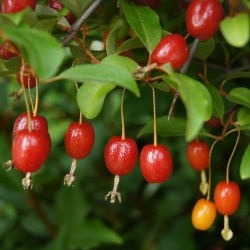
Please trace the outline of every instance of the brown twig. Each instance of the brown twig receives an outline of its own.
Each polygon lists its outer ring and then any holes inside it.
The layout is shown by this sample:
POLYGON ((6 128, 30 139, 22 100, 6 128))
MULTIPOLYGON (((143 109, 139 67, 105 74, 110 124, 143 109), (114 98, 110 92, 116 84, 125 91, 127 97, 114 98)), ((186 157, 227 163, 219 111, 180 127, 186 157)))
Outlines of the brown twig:
POLYGON ((103 0, 95 0, 86 10, 82 15, 77 21, 70 32, 67 35, 63 40, 61 43, 64 46, 66 46, 76 35, 78 31, 81 27, 82 25, 86 20, 93 12, 98 6, 102 1, 103 0))

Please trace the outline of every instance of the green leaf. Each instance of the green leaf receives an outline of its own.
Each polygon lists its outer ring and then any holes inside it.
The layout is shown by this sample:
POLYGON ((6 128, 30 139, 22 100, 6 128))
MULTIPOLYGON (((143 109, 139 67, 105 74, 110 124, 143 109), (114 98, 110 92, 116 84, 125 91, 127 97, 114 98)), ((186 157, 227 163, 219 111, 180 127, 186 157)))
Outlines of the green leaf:
POLYGON ((102 109, 106 95, 116 87, 116 84, 109 84, 89 83, 85 82, 80 88, 77 94, 77 102, 80 109, 84 116, 88 118, 88 119, 92 119, 96 117, 100 112, 102 109))
POLYGON ((19 57, 14 57, 10 59, 3 62, 4 65, 8 71, 13 71, 17 72, 19 68, 21 65, 21 58, 19 57))
POLYGON ((75 248, 84 249, 88 249, 95 248, 102 244, 106 243, 113 244, 122 244, 123 242, 122 238, 116 233, 100 221, 95 219, 91 219, 93 220, 87 220, 74 230, 70 233, 69 238, 69 244, 75 247, 75 248))
POLYGON ((116 29, 111 30, 106 40, 106 51, 108 56, 115 54, 115 53, 117 49, 117 45, 116 40, 117 36, 118 28, 114 28, 116 29))
POLYGON ((132 75, 126 70, 116 66, 111 65, 99 64, 88 64, 84 65, 79 65, 66 70, 66 71, 63 72, 56 78, 61 79, 67 79, 75 81, 84 82, 93 82, 101 84, 112 83, 128 89, 134 93, 135 95, 140 96, 139 90, 135 81, 132 75))
POLYGON ((123 3, 123 8, 127 21, 138 36, 149 52, 150 54, 161 40, 162 33, 162 30, 160 24, 158 15, 154 12, 151 8, 143 6, 139 6, 127 3, 125 0, 123 3))
MULTIPOLYGON (((22 11, 18 12, 14 14, 0 14, 0 20, 1 22, 2 18, 6 18, 10 20, 13 24, 18 25, 22 22, 23 22, 30 25, 34 25, 38 20, 33 10, 32 11, 30 7, 28 7, 22 11)), ((2 25, 2 22, 1 23, 2 25)))
POLYGON ((16 28, 8 26, 3 26, 2 28, 3 32, 7 38, 15 44, 21 51, 25 59, 28 63, 35 71, 38 76, 41 80, 46 80, 53 76, 57 71, 61 64, 64 57, 64 51, 59 42, 52 36, 50 34, 40 30, 33 29, 26 27, 27 28, 20 27, 16 28))
MULTIPOLYGON (((195 57, 199 59, 204 61, 211 55, 214 50, 215 46, 215 42, 214 38, 208 39, 210 40, 200 42, 198 48, 195 53, 195 57)), ((192 47, 193 43, 192 43, 187 46, 190 48, 192 47)))
POLYGON ((212 112, 212 102, 211 97, 208 91, 205 86, 201 83, 185 75, 180 74, 173 72, 171 72, 170 76, 164 76, 165 80, 171 80, 167 82, 171 85, 172 82, 176 83, 172 86, 177 89, 180 93, 181 98, 186 108, 187 112, 187 120, 186 135, 186 139, 189 141, 195 138, 198 134, 204 122, 208 120, 211 116, 212 112))
POLYGON ((70 189, 66 188, 62 189, 60 193, 58 194, 56 204, 56 209, 57 221, 60 227, 65 227, 69 229, 69 230, 75 227, 80 224, 89 212, 90 211, 90 207, 87 200, 84 196, 81 190, 76 186, 72 189, 70 189))
POLYGON ((161 90, 159 91, 168 92, 170 91, 170 88, 166 82, 160 81, 162 82, 154 82, 153 85, 155 88, 161 90))
POLYGON ((242 13, 232 17, 228 17, 222 20, 220 24, 220 29, 225 39, 231 46, 238 47, 242 47, 246 45, 248 43, 249 39, 249 27, 250 29, 249 21, 249 17, 247 13, 242 13))
POLYGON ((82 16, 81 15, 93 1, 94 0, 73 0, 75 1, 69 0, 61 0, 59 1, 63 4, 70 10, 78 17, 82 16))
MULTIPOLYGON (((174 117, 172 117, 169 121, 167 116, 164 116, 157 119, 157 131, 158 135, 163 137, 180 136, 184 136, 186 132, 186 121, 184 118, 174 117)), ((149 134, 153 134, 153 120, 151 120, 140 130, 137 136, 138 137, 149 134)), ((205 136, 209 136, 208 132, 204 129, 199 130, 199 135, 205 136)))
POLYGON ((240 175, 242 179, 245 179, 250 178, 250 144, 249 144, 243 156, 240 167, 240 175))
POLYGON ((213 107, 213 116, 219 118, 223 118, 225 109, 223 100, 217 89, 213 86, 209 84, 205 85, 209 91, 213 101, 212 103, 213 107))
POLYGON ((115 55, 113 55, 104 58, 101 63, 104 64, 114 66, 120 67, 120 68, 128 70, 131 73, 133 73, 135 69, 139 66, 136 62, 131 59, 127 57, 115 55))
POLYGON ((250 72, 236 72, 238 73, 233 73, 228 76, 226 76, 228 77, 224 80, 227 81, 237 78, 250 78, 250 72))
POLYGON ((249 108, 250 108, 250 90, 246 88, 242 87, 238 88, 235 88, 231 90, 227 96, 227 97, 230 101, 234 103, 243 105, 249 108))
POLYGON ((240 107, 238 114, 237 121, 240 126, 250 125, 250 109, 246 108, 247 107, 242 107, 241 109, 240 107))
POLYGON ((117 48, 116 54, 120 54, 126 51, 144 47, 142 42, 141 41, 138 37, 134 37, 130 39, 129 39, 122 43, 118 49, 117 48))

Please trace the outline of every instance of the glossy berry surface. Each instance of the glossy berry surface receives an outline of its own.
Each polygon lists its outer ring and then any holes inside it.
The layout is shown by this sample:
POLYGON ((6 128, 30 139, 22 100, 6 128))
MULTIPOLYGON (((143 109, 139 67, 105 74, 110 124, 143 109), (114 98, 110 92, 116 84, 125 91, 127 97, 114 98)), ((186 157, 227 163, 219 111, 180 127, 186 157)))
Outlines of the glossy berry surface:
POLYGON ((136 143, 133 139, 126 137, 123 141, 120 136, 113 136, 108 142, 105 149, 105 154, 104 154, 106 166, 111 173, 115 175, 126 175, 130 173, 133 169, 136 163, 138 156, 138 149, 136 143))
POLYGON ((28 88, 29 84, 31 89, 32 88, 35 87, 36 83, 36 79, 32 72, 32 71, 28 65, 23 65, 21 66, 20 67, 18 71, 17 78, 18 82, 22 87, 21 74, 22 70, 23 72, 23 80, 25 88, 28 88))
MULTIPOLYGON (((39 131, 44 134, 47 134, 48 132, 48 125, 47 121, 45 117, 40 115, 34 116, 31 113, 31 124, 32 130, 39 131)), ((28 129, 28 119, 27 112, 25 112, 21 114, 16 120, 13 127, 13 136, 15 136, 18 132, 23 130, 28 129)))
POLYGON ((36 6, 37 1, 35 0, 2 0, 1 3, 1 9, 3 13, 16 13, 23 10, 27 7, 29 7, 34 10, 36 6))
POLYGON ((153 183, 160 183, 165 181, 169 179, 172 173, 173 164, 171 155, 168 149, 163 145, 159 144, 155 147, 153 144, 149 145, 144 146, 141 152, 140 157, 140 165, 142 173, 144 177, 148 182, 153 183))
POLYGON ((241 196, 240 189, 237 183, 231 181, 228 183, 225 181, 223 181, 218 183, 215 189, 214 194, 214 199, 216 208, 221 214, 226 215, 230 215, 234 213, 235 213, 238 208, 240 201, 241 196))
POLYGON ((222 19, 223 11, 221 3, 217 0, 193 0, 190 4, 187 10, 186 17, 186 23, 188 31, 192 36, 201 40, 207 40, 211 38, 217 31, 218 30, 221 19, 222 19))
POLYGON ((148 6, 154 9, 160 4, 160 0, 137 0, 137 4, 140 5, 148 6))
POLYGON ((95 138, 95 135, 93 127, 89 122, 83 122, 82 124, 76 123, 71 123, 66 132, 65 137, 65 141, 64 139, 66 151, 72 158, 77 159, 82 159, 88 156, 93 146, 95 138))
POLYGON ((206 169, 209 165, 209 152, 210 150, 207 144, 204 142, 200 140, 194 140, 188 144, 187 151, 187 157, 188 161, 192 168, 199 171, 206 169))
POLYGON ((50 143, 49 137, 38 131, 33 131, 29 132, 28 130, 23 130, 18 132, 14 138, 12 146, 12 158, 14 166, 21 172, 34 172, 38 170, 46 160, 49 154, 51 142, 50 143))
MULTIPOLYGON (((64 6, 60 1, 56 0, 49 0, 48 2, 48 6, 53 9, 59 12, 64 6)), ((75 15, 70 11, 69 11, 67 15, 65 17, 70 24, 74 23, 74 22, 76 19, 75 15)))
POLYGON ((13 52, 9 51, 7 47, 8 47, 8 43, 4 44, 6 45, 0 44, 0 58, 7 60, 11 59, 11 58, 16 56, 16 54, 12 53, 13 52))
POLYGON ((197 201, 192 211, 192 223, 194 227, 195 228, 199 230, 205 230, 209 229, 212 225, 216 217, 216 208, 214 203, 203 198, 197 201))
POLYGON ((176 69, 180 67, 185 63, 188 58, 189 54, 188 47, 187 47, 185 39, 181 36, 177 34, 172 34, 165 37, 164 37, 156 47, 153 52, 151 56, 151 63, 157 63, 158 65, 162 65, 167 63, 171 63, 172 67, 176 69))

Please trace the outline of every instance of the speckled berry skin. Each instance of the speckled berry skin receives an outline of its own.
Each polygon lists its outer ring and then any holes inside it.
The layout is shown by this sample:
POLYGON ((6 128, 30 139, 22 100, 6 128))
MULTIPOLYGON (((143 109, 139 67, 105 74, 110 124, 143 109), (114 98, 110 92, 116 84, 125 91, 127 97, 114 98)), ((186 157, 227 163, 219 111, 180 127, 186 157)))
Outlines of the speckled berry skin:
POLYGON ((27 7, 29 6, 30 8, 34 10, 36 6, 37 1, 35 0, 2 0, 1 5, 1 11, 4 13, 15 13, 19 12, 23 10, 27 7))
POLYGON ((108 142, 105 148, 105 152, 104 156, 106 165, 108 169, 112 174, 121 176, 122 175, 126 175, 130 173, 133 169, 135 166, 138 156, 138 149, 135 141, 127 136, 124 140, 119 136, 113 136, 108 142))
POLYGON ((214 203, 203 198, 197 201, 192 211, 192 218, 191 216, 193 226, 197 229, 202 231, 207 230, 211 227, 216 217, 216 208, 214 203))
POLYGON ((174 69, 178 69, 180 67, 185 63, 188 58, 189 54, 188 47, 187 47, 185 39, 180 35, 176 34, 170 34, 172 35, 168 35, 161 40, 154 50, 151 56, 151 63, 157 63, 158 65, 162 65, 167 63, 171 63, 171 64, 174 69))
POLYGON ((36 79, 31 70, 30 67, 26 65, 22 65, 22 67, 21 65, 18 71, 17 78, 18 82, 22 87, 21 74, 22 69, 23 71, 23 80, 25 88, 29 88, 28 87, 30 83, 30 88, 31 88, 35 87, 36 83, 36 79))
POLYGON ((186 23, 188 31, 192 36, 201 40, 207 40, 211 38, 217 31, 219 27, 219 25, 223 15, 223 9, 221 3, 217 0, 193 0, 189 5, 186 14, 186 23))
MULTIPOLYGON (((48 3, 49 7, 59 12, 64 6, 60 1, 56 0, 49 0, 48 3)), ((67 15, 65 17, 70 24, 74 23, 74 22, 76 19, 75 15, 70 11, 69 11, 67 15)))
POLYGON ((86 121, 81 124, 77 123, 71 123, 66 132, 65 137, 65 141, 64 139, 66 151, 72 158, 77 159, 82 159, 88 156, 91 151, 94 144, 95 136, 94 130, 93 126, 88 122, 86 121))
POLYGON ((6 45, 0 44, 0 58, 5 59, 3 60, 7 60, 11 59, 11 58, 16 56, 16 54, 15 54, 10 51, 9 51, 7 47, 8 47, 8 43, 4 44, 6 45))
POLYGON ((228 184, 226 181, 222 181, 217 184, 217 185, 214 192, 214 198, 215 204, 217 211, 223 215, 229 215, 234 214, 237 210, 239 206, 241 196, 240 189, 237 183, 230 181, 228 184))
POLYGON ((28 130, 22 130, 16 134, 13 140, 12 149, 12 158, 14 166, 21 172, 34 172, 38 170, 46 160, 50 152, 50 148, 51 144, 49 137, 38 131, 33 131, 29 132, 28 130))
MULTIPOLYGON (((34 116, 31 113, 31 124, 32 130, 39 131, 45 134, 49 133, 48 132, 48 125, 47 121, 45 117, 40 115, 34 116)), ((13 136, 15 136, 18 132, 23 130, 28 129, 28 119, 27 112, 25 112, 21 114, 16 120, 13 127, 13 136)))
POLYGON ((155 146, 151 144, 143 147, 143 148, 140 155, 140 165, 142 173, 146 181, 150 182, 151 183, 160 183, 165 181, 169 179, 172 173, 173 164, 172 161, 172 157, 168 149, 163 145, 159 144, 155 146))
POLYGON ((153 9, 154 9, 160 4, 160 0, 137 0, 137 4, 140 5, 148 6, 152 8, 153 9))
POLYGON ((200 140, 194 140, 188 144, 187 151, 187 157, 188 161, 192 168, 193 168, 198 171, 201 171, 205 169, 209 166, 209 154, 210 150, 208 144, 200 140))

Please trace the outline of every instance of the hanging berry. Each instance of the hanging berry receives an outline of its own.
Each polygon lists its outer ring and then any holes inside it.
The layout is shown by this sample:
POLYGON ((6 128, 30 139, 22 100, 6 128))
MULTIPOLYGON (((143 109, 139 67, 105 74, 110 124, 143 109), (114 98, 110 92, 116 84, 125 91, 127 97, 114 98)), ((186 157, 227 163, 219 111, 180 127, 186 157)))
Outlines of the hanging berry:
POLYGON ((211 38, 217 31, 219 27, 220 22, 222 18, 223 12, 222 6, 219 0, 193 0, 189 5, 187 10, 186 17, 186 23, 188 31, 192 36, 198 39, 203 40, 207 40, 211 38))
POLYGON ((5 59, 3 60, 8 60, 18 55, 14 54, 16 53, 11 52, 8 48, 8 42, 6 42, 5 45, 4 45, 0 43, 0 58, 5 59))
POLYGON ((32 88, 36 86, 36 80, 35 76, 32 71, 32 70, 28 65, 24 64, 23 63, 21 67, 20 65, 19 71, 18 69, 17 79, 20 85, 22 86, 21 77, 21 72, 23 72, 23 80, 25 88, 30 88, 28 87, 32 88))
POLYGON ((37 1, 35 0, 21 0, 23 1, 17 0, 2 0, 1 3, 1 9, 3 13, 15 13, 19 12, 28 7, 29 7, 33 10, 35 9, 37 1))

